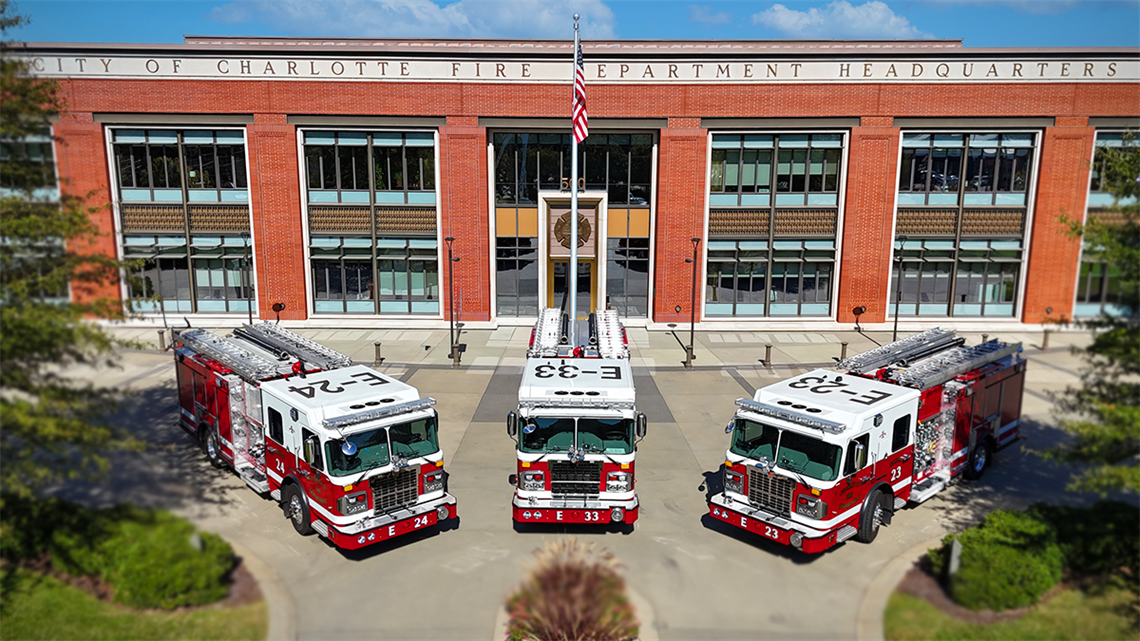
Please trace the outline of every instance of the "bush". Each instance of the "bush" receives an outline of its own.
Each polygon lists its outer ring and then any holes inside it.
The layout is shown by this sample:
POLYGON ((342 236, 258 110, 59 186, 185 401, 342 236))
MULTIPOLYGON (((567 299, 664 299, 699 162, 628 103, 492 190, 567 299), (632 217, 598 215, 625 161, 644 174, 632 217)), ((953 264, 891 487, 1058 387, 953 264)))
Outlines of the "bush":
POLYGON ((1140 575, 1140 508, 1118 501, 1100 501, 1090 507, 1082 508, 1035 504, 1026 513, 1054 528, 1064 556, 1066 570, 1081 575, 1104 575, 1128 568, 1134 576, 1140 575))
POLYGON ((1060 581, 1064 560, 1052 527, 1028 514, 1014 511, 994 511, 979 526, 945 537, 942 548, 928 552, 936 575, 947 576, 952 542, 958 540, 962 547, 959 570, 947 579, 951 599, 966 607, 975 610, 987 609, 997 611, 1035 604, 1042 594, 1060 581))
POLYGON ((599 641, 634 639, 638 633, 638 626, 625 593, 624 581, 617 572, 618 564, 609 552, 595 553, 592 544, 584 544, 573 537, 547 543, 542 549, 536 551, 537 563, 522 584, 507 600, 509 638, 514 641, 537 639, 544 641, 599 641))
POLYGON ((76 576, 98 576, 113 586, 115 601, 137 608, 172 608, 209 603, 224 598, 228 589, 228 576, 234 565, 232 547, 214 533, 197 533, 190 523, 167 512, 143 510, 127 505, 94 511, 56 499, 38 501, 5 497, 0 516, 0 533, 3 543, 0 553, 7 560, 27 560, 50 554, 55 569, 76 576), (200 542, 200 549, 191 542, 195 535, 200 542))

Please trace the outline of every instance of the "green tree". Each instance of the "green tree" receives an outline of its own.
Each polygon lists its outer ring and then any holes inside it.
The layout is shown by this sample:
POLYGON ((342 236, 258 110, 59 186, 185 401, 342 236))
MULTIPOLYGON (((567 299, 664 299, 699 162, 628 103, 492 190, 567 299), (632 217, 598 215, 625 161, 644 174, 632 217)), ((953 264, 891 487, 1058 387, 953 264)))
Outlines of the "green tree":
POLYGON ((89 197, 46 195, 56 183, 52 164, 50 122, 63 114, 65 107, 58 82, 33 77, 8 38, 10 30, 27 22, 7 0, 0 0, 0 205, 0 461, 0 492, 27 496, 43 485, 69 478, 96 475, 107 466, 105 454, 114 449, 138 447, 128 434, 107 424, 105 418, 114 407, 119 394, 67 377, 66 370, 77 365, 102 367, 114 365, 118 342, 87 317, 122 318, 125 310, 120 302, 87 296, 73 303, 68 291, 93 293, 98 286, 118 282, 121 264, 107 257, 81 250, 98 234, 88 215, 102 208, 88 206, 89 197))
POLYGON ((1081 471, 1074 474, 1069 488, 1104 493, 1115 490, 1140 492, 1140 225, 1140 139, 1130 133, 1125 135, 1125 145, 1119 148, 1103 147, 1098 149, 1096 162, 1103 188, 1114 195, 1113 215, 1093 216, 1083 224, 1067 220, 1073 234, 1082 238, 1087 256, 1104 262, 1118 270, 1121 314, 1104 314, 1080 323, 1094 333, 1089 347, 1074 350, 1085 360, 1080 386, 1070 387, 1055 396, 1060 427, 1074 437, 1070 441, 1045 451, 1047 458, 1081 466, 1081 471))

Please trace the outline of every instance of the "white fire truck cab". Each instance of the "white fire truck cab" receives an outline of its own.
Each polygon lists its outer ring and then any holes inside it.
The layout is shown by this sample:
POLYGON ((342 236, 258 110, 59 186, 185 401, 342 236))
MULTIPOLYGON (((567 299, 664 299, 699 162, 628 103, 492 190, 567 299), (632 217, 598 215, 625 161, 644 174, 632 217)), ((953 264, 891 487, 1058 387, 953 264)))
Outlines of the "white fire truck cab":
POLYGON ((600 310, 589 317, 587 345, 575 346, 565 344, 566 319, 558 309, 545 309, 534 329, 520 387, 518 408, 507 415, 507 432, 516 442, 517 474, 513 505, 513 521, 520 523, 580 523, 633 525, 638 516, 639 503, 635 489, 635 461, 637 444, 646 434, 646 416, 636 409, 634 383, 625 334, 615 312, 600 310))
POLYGON ((351 365, 351 358, 270 323, 246 326, 225 338, 200 329, 177 331, 175 353, 179 385, 182 427, 202 441, 208 457, 217 466, 233 467, 248 486, 279 501, 295 529, 303 535, 315 531, 341 549, 355 549, 455 518, 456 499, 447 493, 434 399, 420 397, 416 388, 362 365, 351 365))
POLYGON ((1022 346, 994 341, 968 347, 949 330, 934 329, 847 359, 836 365, 846 373, 819 369, 757 390, 753 399, 737 399, 738 410, 725 431, 732 435, 723 470, 723 491, 710 497, 709 512, 715 518, 809 553, 818 553, 852 537, 869 543, 900 508, 925 501, 961 477, 980 478, 997 448, 1018 438, 1025 363, 1018 355, 1022 346))

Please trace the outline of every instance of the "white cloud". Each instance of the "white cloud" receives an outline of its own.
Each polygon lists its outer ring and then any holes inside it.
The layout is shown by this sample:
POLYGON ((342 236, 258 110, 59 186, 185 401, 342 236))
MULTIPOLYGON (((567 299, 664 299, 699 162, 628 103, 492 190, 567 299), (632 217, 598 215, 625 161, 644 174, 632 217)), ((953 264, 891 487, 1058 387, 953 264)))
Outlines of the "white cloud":
POLYGON ((845 0, 836 0, 822 7, 814 7, 804 11, 793 10, 781 4, 775 4, 766 10, 752 16, 752 23, 780 32, 787 37, 818 39, 849 39, 866 38, 889 39, 921 39, 934 37, 910 24, 906 18, 896 14, 882 1, 872 0, 860 6, 854 6, 845 0))
POLYGON ((710 26, 717 26, 730 23, 732 20, 732 15, 726 11, 713 12, 711 7, 705 6, 689 5, 689 21, 695 23, 701 23, 710 26))
POLYGON ((214 22, 228 24, 259 22, 279 30, 284 35, 339 37, 538 38, 567 39, 572 37, 573 13, 581 13, 580 28, 583 39, 614 39, 615 18, 612 10, 601 0, 547 0, 540 3, 504 0, 462 0, 443 6, 429 0, 235 0, 212 9, 208 16, 214 22))

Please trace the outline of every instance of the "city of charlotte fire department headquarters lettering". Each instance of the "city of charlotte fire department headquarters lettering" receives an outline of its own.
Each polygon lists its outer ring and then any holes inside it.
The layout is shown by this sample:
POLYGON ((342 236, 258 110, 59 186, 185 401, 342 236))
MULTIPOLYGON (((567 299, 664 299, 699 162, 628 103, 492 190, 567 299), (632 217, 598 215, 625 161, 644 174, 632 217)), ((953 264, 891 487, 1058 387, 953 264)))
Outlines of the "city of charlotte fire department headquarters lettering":
MULTIPOLYGON (((861 60, 852 59, 818 60, 759 60, 617 61, 596 60, 585 63, 587 80, 592 83, 690 83, 947 82, 1134 82, 1140 79, 1140 60, 1121 55, 1066 59, 1004 58, 921 58, 861 60)), ((108 78, 332 80, 446 82, 508 82, 531 83, 569 82, 572 71, 571 61, 560 62, 481 59, 477 60, 420 58, 401 59, 304 57, 118 56, 68 54, 25 57, 37 76, 73 78, 98 77, 108 78)))

